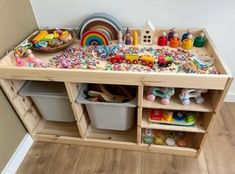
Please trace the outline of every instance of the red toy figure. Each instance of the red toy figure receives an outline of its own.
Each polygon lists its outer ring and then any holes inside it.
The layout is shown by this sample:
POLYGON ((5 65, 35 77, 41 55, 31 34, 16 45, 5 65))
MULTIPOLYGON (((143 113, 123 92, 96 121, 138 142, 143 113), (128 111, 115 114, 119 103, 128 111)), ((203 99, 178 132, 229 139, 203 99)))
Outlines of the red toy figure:
POLYGON ((166 32, 162 32, 161 36, 158 37, 157 45, 158 44, 160 46, 166 46, 167 44, 168 38, 167 40, 166 32))
POLYGON ((174 37, 170 39, 170 43, 169 46, 173 48, 177 48, 179 46, 180 42, 178 37, 178 33, 176 33, 172 36, 174 37))

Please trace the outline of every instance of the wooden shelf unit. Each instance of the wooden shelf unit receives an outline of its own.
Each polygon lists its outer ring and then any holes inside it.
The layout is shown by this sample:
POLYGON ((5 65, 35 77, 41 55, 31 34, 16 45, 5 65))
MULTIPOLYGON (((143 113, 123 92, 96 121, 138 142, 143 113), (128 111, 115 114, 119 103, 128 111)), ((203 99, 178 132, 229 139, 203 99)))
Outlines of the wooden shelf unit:
MULTIPOLYGON (((196 35, 203 30, 207 39, 207 43, 206 47, 200 50, 215 58, 215 63, 220 73, 216 75, 204 74, 165 73, 153 72, 119 72, 113 71, 87 70, 44 68, 16 67, 11 56, 11 52, 4 56, 0 61, 0 84, 19 116, 19 117, 35 141, 41 141, 91 146, 109 148, 113 148, 149 152, 153 152, 194 157, 198 156, 205 141, 208 133, 222 105, 225 96, 233 79, 231 74, 223 63, 216 50, 207 32, 203 29, 192 29, 193 35, 196 35), (119 84, 136 86, 138 89, 137 120, 132 129, 125 131, 113 131, 99 130, 92 127, 85 107, 75 102, 78 92, 78 87, 82 83, 119 84), (55 81, 64 82, 68 93, 69 98, 76 122, 72 123, 64 123, 52 122, 44 120, 29 97, 23 97, 17 94, 19 90, 27 80, 46 81, 55 81), (211 89, 204 104, 198 105, 193 102, 187 106, 181 105, 177 95, 173 97, 169 105, 164 105, 146 100, 144 88, 148 86, 170 87, 181 88, 194 88, 211 89), (158 125, 149 123, 146 112, 152 108, 200 112, 202 114, 200 120, 195 127, 188 127, 165 125, 158 125), (142 129, 146 128, 179 131, 190 132, 191 137, 192 147, 182 147, 154 145, 143 144, 141 139, 142 129)), ((36 53, 36 56, 44 61, 48 61, 54 54, 44 54, 36 53)), ((160 29, 155 32, 157 36, 159 33, 169 29, 160 29)), ((182 33, 187 29, 178 29, 177 32, 182 33)))

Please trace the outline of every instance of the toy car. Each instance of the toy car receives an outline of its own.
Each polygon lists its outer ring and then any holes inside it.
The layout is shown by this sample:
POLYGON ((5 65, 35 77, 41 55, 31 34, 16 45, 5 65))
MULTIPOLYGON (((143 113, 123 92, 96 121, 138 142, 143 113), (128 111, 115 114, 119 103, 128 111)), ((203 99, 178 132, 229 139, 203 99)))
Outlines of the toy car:
POLYGON ((122 63, 124 61, 124 57, 121 55, 114 55, 110 57, 109 60, 112 64, 118 63, 122 63))
POLYGON ((129 64, 134 63, 132 64, 137 64, 139 59, 139 55, 137 54, 125 54, 125 58, 127 63, 129 64))
POLYGON ((163 55, 159 56, 158 61, 158 65, 161 67, 167 67, 171 66, 172 62, 173 62, 173 58, 170 56, 161 56, 163 55))
POLYGON ((152 67, 154 65, 154 61, 155 61, 154 57, 149 55, 144 55, 141 57, 141 61, 142 65, 146 65, 150 67, 152 67))

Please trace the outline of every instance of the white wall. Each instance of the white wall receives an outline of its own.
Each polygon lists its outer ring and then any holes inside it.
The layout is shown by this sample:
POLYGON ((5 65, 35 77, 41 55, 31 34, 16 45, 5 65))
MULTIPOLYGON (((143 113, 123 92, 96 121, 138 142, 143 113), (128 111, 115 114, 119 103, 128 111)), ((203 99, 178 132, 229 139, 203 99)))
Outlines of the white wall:
MULTIPOLYGON (((95 12, 105 12, 111 14, 119 20, 126 27, 142 27, 145 23, 147 19, 151 19, 155 26, 166 27, 202 27, 206 28, 214 41, 222 57, 234 75, 235 75, 235 58, 234 54, 235 48, 235 13, 234 9, 235 5, 235 0, 31 0, 31 1, 39 27, 56 27, 60 26, 69 27, 77 27, 84 17, 95 12)), ((229 92, 230 96, 232 94, 235 100, 235 84, 234 82, 229 92)))

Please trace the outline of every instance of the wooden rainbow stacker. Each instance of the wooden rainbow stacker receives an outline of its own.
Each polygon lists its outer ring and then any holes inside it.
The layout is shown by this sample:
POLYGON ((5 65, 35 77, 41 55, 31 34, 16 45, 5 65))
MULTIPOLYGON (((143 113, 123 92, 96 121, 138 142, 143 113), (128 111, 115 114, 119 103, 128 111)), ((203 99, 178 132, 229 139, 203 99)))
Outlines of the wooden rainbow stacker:
MULTIPOLYGON (((207 39, 207 43, 205 47, 200 49, 215 59, 216 66, 220 74, 197 74, 175 73, 153 72, 126 72, 93 70, 62 69, 54 68, 45 68, 17 67, 14 62, 11 56, 11 52, 3 57, 0 61, 0 83, 2 87, 26 128, 31 135, 34 141, 40 141, 81 145, 110 148, 169 154, 197 157, 201 150, 213 123, 220 110, 227 92, 232 81, 232 76, 229 71, 225 66, 209 36, 204 29, 191 29, 193 35, 197 35, 203 30, 207 39), (126 85, 135 85, 138 89, 138 96, 136 120, 133 127, 127 131, 123 131, 101 130, 93 128, 90 124, 89 118, 84 106, 75 102, 78 92, 78 88, 81 83, 115 84, 126 85), (18 94, 19 90, 27 80, 44 81, 57 81, 65 84, 76 122, 70 123, 48 121, 43 119, 32 101, 30 97, 23 97, 18 94), (147 100, 144 92, 145 87, 150 86, 182 88, 190 88, 209 89, 203 104, 196 104, 192 102, 188 105, 182 105, 177 95, 172 98, 169 105, 163 105, 158 102, 152 102, 147 100), (153 108, 170 110, 191 111, 200 112, 200 119, 194 127, 171 125, 167 125, 150 123, 148 117, 149 109, 155 109, 153 108), (183 147, 160 145, 152 145, 144 144, 141 139, 144 128, 187 132, 188 136, 187 142, 188 146, 183 147)), ((50 54, 35 53, 36 57, 46 62, 56 53, 50 54)), ((155 35, 159 36, 162 31, 166 31, 169 29, 159 29, 155 31, 155 35)), ((187 29, 178 29, 177 31, 180 35, 187 29)))

